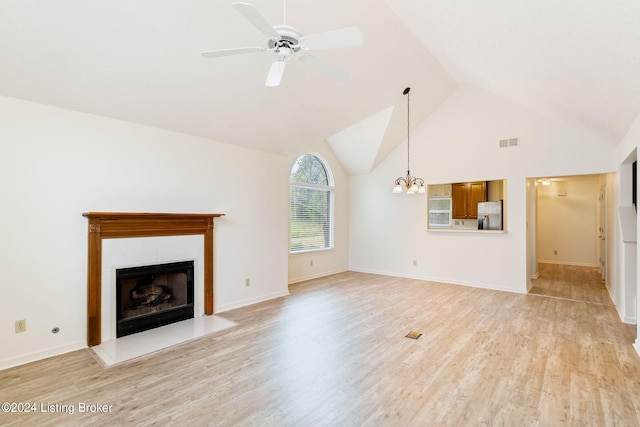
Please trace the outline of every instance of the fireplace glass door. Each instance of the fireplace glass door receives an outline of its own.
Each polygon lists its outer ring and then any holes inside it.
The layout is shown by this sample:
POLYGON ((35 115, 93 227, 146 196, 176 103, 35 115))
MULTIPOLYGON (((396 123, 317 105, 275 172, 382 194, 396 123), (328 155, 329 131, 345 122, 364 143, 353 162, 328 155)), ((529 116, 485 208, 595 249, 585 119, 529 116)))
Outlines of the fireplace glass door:
POLYGON ((189 261, 172 263, 142 266, 116 270, 116 299, 117 337, 121 337, 194 317, 194 261, 189 261))

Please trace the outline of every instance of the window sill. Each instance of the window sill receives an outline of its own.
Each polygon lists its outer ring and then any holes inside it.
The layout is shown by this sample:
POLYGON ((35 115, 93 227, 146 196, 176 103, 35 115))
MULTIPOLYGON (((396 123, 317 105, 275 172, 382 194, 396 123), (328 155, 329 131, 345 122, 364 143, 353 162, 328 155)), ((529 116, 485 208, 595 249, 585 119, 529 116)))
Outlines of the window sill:
POLYGON ((290 252, 289 255, 290 256, 306 255, 309 254, 321 252, 327 252, 334 251, 333 247, 330 248, 316 249, 305 250, 303 251, 290 252))

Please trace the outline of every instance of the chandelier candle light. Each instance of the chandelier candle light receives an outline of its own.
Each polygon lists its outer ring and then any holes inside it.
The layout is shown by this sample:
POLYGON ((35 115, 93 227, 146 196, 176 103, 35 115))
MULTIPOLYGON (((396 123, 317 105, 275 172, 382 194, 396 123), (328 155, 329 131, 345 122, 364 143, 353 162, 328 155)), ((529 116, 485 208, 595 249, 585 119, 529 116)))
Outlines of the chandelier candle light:
POLYGON ((392 193, 397 194, 403 193, 405 188, 408 195, 418 193, 422 194, 426 193, 426 190, 423 179, 411 176, 409 164, 409 135, 410 131, 409 112, 409 96, 410 88, 408 87, 403 91, 403 95, 407 95, 407 173, 405 177, 399 177, 395 180, 395 184, 392 193))

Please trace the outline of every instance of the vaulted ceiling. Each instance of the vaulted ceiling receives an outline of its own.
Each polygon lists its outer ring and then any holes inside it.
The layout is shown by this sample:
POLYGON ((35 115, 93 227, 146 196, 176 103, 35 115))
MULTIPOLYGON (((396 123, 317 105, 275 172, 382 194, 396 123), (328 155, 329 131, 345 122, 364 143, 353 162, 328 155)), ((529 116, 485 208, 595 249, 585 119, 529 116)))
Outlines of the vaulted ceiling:
MULTIPOLYGON (((364 46, 311 52, 315 56, 351 74, 347 82, 337 82, 292 59, 287 66, 281 86, 263 86, 273 56, 272 52, 207 59, 200 56, 202 50, 265 45, 266 37, 230 6, 231 0, 109 0, 34 0, 28 1, 0 0, 0 95, 106 116, 281 154, 293 154, 309 144, 327 140, 350 173, 367 173, 406 137, 406 99, 401 92, 410 85, 412 128, 424 119, 460 84, 473 84, 522 105, 581 128, 615 144, 620 140, 640 109, 640 3, 634 0, 562 0, 488 0, 363 0, 287 1, 286 22, 306 35, 357 25, 363 34, 364 46)), ((283 24, 283 0, 251 0, 270 24, 283 24)))

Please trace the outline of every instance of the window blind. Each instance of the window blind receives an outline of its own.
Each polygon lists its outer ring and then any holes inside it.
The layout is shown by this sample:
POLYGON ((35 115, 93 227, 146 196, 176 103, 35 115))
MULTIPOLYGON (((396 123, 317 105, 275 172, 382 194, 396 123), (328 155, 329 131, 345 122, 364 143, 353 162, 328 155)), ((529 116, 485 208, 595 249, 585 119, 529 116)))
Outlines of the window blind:
POLYGON ((298 158, 291 171, 290 184, 290 253, 327 249, 332 248, 332 215, 333 189, 329 184, 329 175, 325 165, 317 156, 307 154, 298 158))

